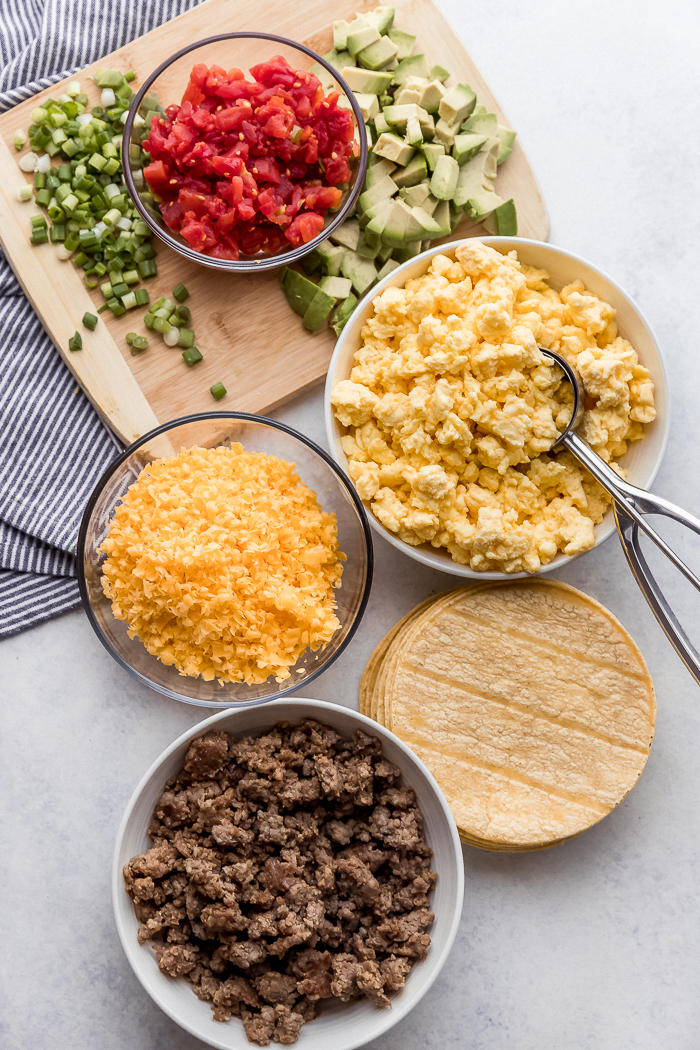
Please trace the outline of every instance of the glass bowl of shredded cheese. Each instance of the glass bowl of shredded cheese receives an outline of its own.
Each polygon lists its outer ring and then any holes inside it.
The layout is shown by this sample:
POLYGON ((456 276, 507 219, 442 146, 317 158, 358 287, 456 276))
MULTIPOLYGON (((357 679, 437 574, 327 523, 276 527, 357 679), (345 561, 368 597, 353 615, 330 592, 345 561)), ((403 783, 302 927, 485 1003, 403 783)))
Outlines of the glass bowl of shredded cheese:
POLYGON ((203 707, 251 705, 280 698, 312 681, 340 654, 352 637, 365 610, 371 586, 373 560, 371 535, 365 510, 349 479, 324 451, 302 435, 273 420, 233 411, 192 415, 158 427, 125 450, 101 477, 88 503, 81 526, 77 555, 81 595, 91 626, 112 656, 139 680, 169 697, 203 707))

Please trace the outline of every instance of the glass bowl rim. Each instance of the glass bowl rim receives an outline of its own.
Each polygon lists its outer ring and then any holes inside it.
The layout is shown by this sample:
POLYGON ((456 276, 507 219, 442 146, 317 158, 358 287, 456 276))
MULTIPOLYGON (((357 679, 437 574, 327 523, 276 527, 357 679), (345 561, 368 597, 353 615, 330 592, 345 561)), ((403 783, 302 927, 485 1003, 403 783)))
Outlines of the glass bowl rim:
POLYGON ((122 138, 122 170, 130 196, 141 217, 157 237, 166 245, 188 260, 222 272, 241 273, 273 269, 288 265, 306 256, 344 222, 361 193, 368 165, 368 144, 364 119, 354 93, 337 70, 325 58, 303 44, 275 34, 253 31, 243 31, 221 34, 199 40, 181 49, 163 62, 150 74, 132 100, 128 110, 122 138), (347 200, 333 220, 315 237, 305 244, 279 254, 247 259, 231 260, 215 259, 179 242, 156 223, 142 204, 132 176, 129 149, 134 120, 143 99, 159 76, 176 61, 193 50, 225 40, 251 38, 273 41, 302 52, 322 65, 340 85, 351 104, 360 138, 360 154, 358 170, 347 200))
POLYGON ((311 439, 285 424, 265 416, 242 412, 221 410, 187 415, 159 425, 129 445, 113 460, 97 481, 91 493, 82 516, 76 548, 77 575, 81 600, 90 625, 100 641, 117 663, 145 685, 168 697, 190 705, 216 710, 251 707, 286 697, 303 688, 331 666, 346 648, 354 636, 365 614, 373 583, 374 557, 372 534, 367 513, 348 476, 326 451, 311 439), (87 533, 95 506, 106 484, 120 465, 124 462, 147 441, 179 426, 214 418, 224 418, 267 425, 300 441, 320 457, 338 478, 348 493, 357 512, 365 542, 366 562, 366 577, 357 611, 345 637, 334 652, 317 668, 298 682, 268 696, 253 699, 205 701, 185 696, 158 684, 140 672, 117 651, 103 631, 92 607, 88 592, 84 566, 87 533))

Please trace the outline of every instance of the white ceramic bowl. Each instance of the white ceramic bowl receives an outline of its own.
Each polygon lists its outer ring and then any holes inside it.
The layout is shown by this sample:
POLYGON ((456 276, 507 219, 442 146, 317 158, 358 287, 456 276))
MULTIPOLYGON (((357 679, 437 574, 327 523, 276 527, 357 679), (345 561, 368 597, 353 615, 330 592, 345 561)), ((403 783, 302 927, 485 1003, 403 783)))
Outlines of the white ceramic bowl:
MULTIPOLYGON (((543 242, 518 238, 484 237, 480 240, 505 254, 514 249, 523 263, 549 271, 551 287, 558 291, 577 278, 614 307, 620 334, 636 348, 641 363, 650 370, 656 389, 657 420, 645 427, 646 435, 642 441, 633 444, 620 462, 628 471, 628 480, 639 487, 649 489, 656 475, 666 448, 670 423, 667 385, 663 357, 649 324, 632 299, 607 275, 579 256, 543 242)), ((400 286, 426 272, 430 261, 437 254, 453 255, 461 241, 436 246, 397 268, 372 290, 372 294, 357 307, 340 336, 330 363, 324 395, 325 424, 330 452, 347 473, 348 461, 341 445, 341 438, 347 431, 335 417, 330 400, 331 391, 338 382, 349 378, 354 356, 360 344, 360 332, 370 313, 373 298, 387 287, 400 286)), ((514 579, 529 576, 525 573, 476 572, 467 566, 457 564, 446 550, 434 548, 427 543, 417 547, 405 543, 384 527, 372 513, 369 503, 365 502, 371 527, 380 535, 399 550, 427 566, 459 576, 484 580, 514 579)), ((597 546, 616 530, 613 513, 610 509, 595 530, 597 546)), ((548 572, 561 568, 574 559, 560 553, 539 572, 548 572)))
POLYGON ((430 772, 403 742, 377 723, 353 711, 326 702, 295 698, 241 710, 228 709, 203 721, 181 736, 158 757, 139 783, 127 807, 118 832, 112 871, 113 906, 118 932, 128 960, 145 990, 169 1017, 197 1038, 221 1050, 251 1050, 240 1020, 223 1023, 214 1022, 209 1004, 198 1000, 185 979, 172 979, 160 972, 150 941, 142 945, 137 942, 138 922, 123 883, 122 868, 129 859, 148 848, 147 831, 156 802, 167 779, 177 774, 191 740, 214 728, 241 735, 262 733, 280 720, 296 724, 309 716, 329 725, 348 739, 358 727, 380 739, 386 757, 401 768, 405 783, 415 789, 423 818, 426 839, 433 851, 433 868, 439 874, 430 905, 436 917, 430 932, 432 944, 426 958, 415 965, 402 992, 394 996, 391 1009, 378 1009, 366 1000, 346 1004, 336 1001, 322 1008, 317 1018, 302 1028, 296 1045, 301 1050, 352 1050, 381 1035, 399 1021, 419 1002, 439 973, 453 944, 461 916, 464 882, 462 853, 456 826, 444 796, 430 772))

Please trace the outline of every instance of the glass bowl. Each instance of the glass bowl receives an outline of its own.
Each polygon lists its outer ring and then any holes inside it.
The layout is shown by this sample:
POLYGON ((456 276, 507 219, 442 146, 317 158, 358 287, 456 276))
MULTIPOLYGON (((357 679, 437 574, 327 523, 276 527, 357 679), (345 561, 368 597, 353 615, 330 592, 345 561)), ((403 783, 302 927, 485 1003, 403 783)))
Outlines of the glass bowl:
POLYGON ((158 427, 127 448, 106 471, 94 489, 82 518, 77 550, 78 576, 82 600, 91 626, 112 656, 141 682, 174 699, 202 707, 215 708, 253 705, 280 698, 307 685, 337 658, 351 640, 364 613, 371 589, 373 558, 371 534, 366 513, 349 479, 323 450, 301 434, 276 421, 242 413, 221 411, 183 417, 158 427), (101 582, 104 554, 97 553, 119 500, 152 460, 177 454, 182 447, 227 445, 239 441, 247 451, 261 452, 294 463, 300 479, 314 491, 323 510, 336 513, 339 548, 346 556, 340 588, 335 591, 336 614, 341 626, 323 649, 305 651, 291 670, 291 677, 278 684, 272 676, 262 684, 222 683, 182 675, 149 653, 139 639, 129 639, 126 624, 113 616, 110 600, 104 594, 101 582))
POLYGON ((275 268, 297 261, 309 253, 348 217, 362 189, 367 165, 368 144, 364 121, 354 94, 337 71, 323 58, 303 45, 277 35, 260 32, 234 32, 211 37, 191 44, 163 62, 146 80, 134 98, 125 124, 122 147, 124 177, 130 194, 140 215, 160 240, 184 258, 210 268, 235 273, 275 268), (322 67, 323 73, 317 72, 327 95, 331 90, 340 92, 340 99, 353 115, 356 154, 351 164, 352 180, 344 189, 340 204, 334 211, 327 211, 325 229, 307 244, 281 252, 230 260, 212 258, 192 249, 183 238, 165 225, 136 160, 140 153, 138 146, 148 133, 147 124, 135 126, 136 113, 143 117, 153 111, 156 101, 163 108, 180 101, 194 64, 219 65, 226 69, 240 68, 248 78, 251 66, 270 59, 279 54, 295 69, 308 70, 315 62, 322 67))

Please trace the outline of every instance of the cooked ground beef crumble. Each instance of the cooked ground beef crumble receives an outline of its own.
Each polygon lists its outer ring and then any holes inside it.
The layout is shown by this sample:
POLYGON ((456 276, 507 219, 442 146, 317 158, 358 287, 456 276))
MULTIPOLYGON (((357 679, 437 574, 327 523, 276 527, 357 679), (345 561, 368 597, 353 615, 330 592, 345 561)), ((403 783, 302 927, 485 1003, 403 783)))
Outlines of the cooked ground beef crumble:
POLYGON ((351 741, 342 740, 331 728, 309 719, 296 728, 281 722, 265 735, 234 740, 225 732, 209 733, 191 743, 181 773, 165 785, 148 832, 153 847, 124 866, 124 878, 140 922, 139 941, 153 940, 161 971, 173 977, 185 976, 200 999, 210 1001, 215 1021, 241 1017, 249 1042, 294 1044, 302 1024, 314 1018, 319 1000, 334 997, 347 1001, 363 995, 380 1007, 391 1005, 387 993, 401 989, 414 962, 426 956, 433 914, 427 906, 436 879, 413 789, 400 785, 400 769, 383 758, 380 741, 358 729, 351 741))

